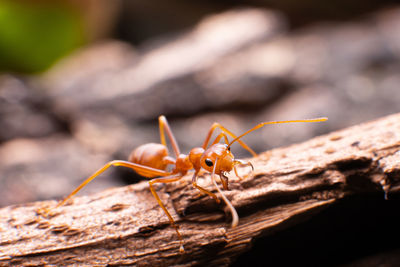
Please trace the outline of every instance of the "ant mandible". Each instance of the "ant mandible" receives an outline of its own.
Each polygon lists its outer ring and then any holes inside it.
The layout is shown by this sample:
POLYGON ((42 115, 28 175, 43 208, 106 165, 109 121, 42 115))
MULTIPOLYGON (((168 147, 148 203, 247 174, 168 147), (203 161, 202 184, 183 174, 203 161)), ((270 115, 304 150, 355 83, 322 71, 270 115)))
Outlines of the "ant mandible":
POLYGON ((269 124, 275 124, 299 122, 319 122, 326 121, 328 118, 323 118, 296 120, 262 122, 239 136, 234 135, 233 133, 217 122, 212 125, 202 146, 193 148, 187 155, 181 153, 174 136, 166 119, 163 115, 159 117, 159 125, 161 144, 154 143, 150 143, 142 145, 133 150, 130 155, 128 161, 118 160, 114 160, 107 163, 88 178, 69 195, 58 204, 56 208, 63 205, 75 194, 91 181, 112 166, 123 166, 132 169, 138 174, 148 178, 153 178, 149 182, 149 187, 151 192, 167 216, 171 224, 175 229, 180 241, 180 252, 184 252, 183 239, 175 222, 171 215, 162 202, 155 190, 153 185, 157 183, 169 183, 177 181, 187 174, 189 170, 194 169, 194 173, 192 179, 192 185, 199 190, 215 199, 218 204, 220 202, 219 198, 213 193, 197 184, 197 178, 201 167, 211 173, 211 178, 214 185, 231 212, 232 216, 232 227, 238 226, 239 218, 236 210, 217 185, 215 179, 215 174, 219 175, 223 188, 228 190, 228 178, 225 174, 230 172, 233 169, 237 177, 241 178, 238 174, 236 167, 239 164, 245 164, 253 167, 250 162, 235 159, 230 149, 233 143, 237 142, 254 156, 258 155, 240 139, 251 132, 269 124), (167 133, 174 151, 175 158, 169 156, 166 143, 165 132, 167 133), (220 128, 221 132, 214 140, 209 147, 208 145, 212 135, 216 128, 220 128), (167 170, 168 165, 173 165, 172 171, 167 170), (218 143, 224 137, 225 144, 218 143), (228 136, 234 139, 229 143, 228 136))

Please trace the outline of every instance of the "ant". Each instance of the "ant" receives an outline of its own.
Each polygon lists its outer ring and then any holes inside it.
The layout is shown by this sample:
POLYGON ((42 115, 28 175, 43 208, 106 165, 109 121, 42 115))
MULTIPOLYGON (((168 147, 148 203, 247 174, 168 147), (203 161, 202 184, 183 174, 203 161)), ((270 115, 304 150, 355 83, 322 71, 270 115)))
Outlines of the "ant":
POLYGON ((184 253, 183 240, 177 225, 169 212, 164 205, 154 189, 153 185, 157 183, 171 183, 179 180, 191 170, 194 169, 194 173, 192 177, 192 185, 199 190, 215 199, 218 204, 220 202, 219 198, 213 193, 197 184, 197 180, 199 172, 202 168, 211 173, 211 178, 213 183, 223 200, 231 211, 232 217, 232 227, 238 226, 239 218, 237 212, 231 203, 226 197, 218 186, 215 180, 215 174, 219 175, 223 188, 228 190, 228 177, 225 175, 233 169, 237 177, 241 179, 236 168, 237 165, 247 165, 253 167, 250 162, 235 159, 230 148, 233 143, 237 142, 254 156, 258 155, 240 139, 251 132, 269 124, 274 124, 300 122, 319 122, 326 121, 327 118, 262 122, 239 136, 234 135, 233 133, 217 122, 212 125, 202 146, 191 149, 188 155, 183 154, 182 155, 165 116, 158 117, 161 144, 155 143, 150 143, 142 145, 132 151, 127 161, 119 160, 114 160, 107 163, 88 178, 56 206, 57 208, 63 205, 80 190, 91 181, 112 166, 122 166, 132 169, 138 174, 151 179, 149 182, 149 187, 151 192, 167 216, 171 224, 175 229, 180 242, 180 252, 184 253), (175 158, 169 156, 166 143, 165 132, 169 138, 174 152, 175 158), (213 132, 218 128, 222 131, 209 146, 210 140, 213 132), (168 165, 173 165, 172 170, 168 172, 168 165), (226 143, 218 143, 223 138, 226 143), (229 136, 234 139, 229 142, 228 137, 229 136))

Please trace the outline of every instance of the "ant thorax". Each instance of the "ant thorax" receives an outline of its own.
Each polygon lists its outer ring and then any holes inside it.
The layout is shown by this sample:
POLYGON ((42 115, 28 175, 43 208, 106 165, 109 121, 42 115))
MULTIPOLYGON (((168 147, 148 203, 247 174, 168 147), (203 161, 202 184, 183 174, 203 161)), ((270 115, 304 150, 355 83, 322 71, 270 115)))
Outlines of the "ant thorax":
POLYGON ((188 170, 192 169, 193 167, 193 165, 188 155, 181 154, 176 158, 175 167, 173 171, 175 173, 177 173, 186 174, 188 170))

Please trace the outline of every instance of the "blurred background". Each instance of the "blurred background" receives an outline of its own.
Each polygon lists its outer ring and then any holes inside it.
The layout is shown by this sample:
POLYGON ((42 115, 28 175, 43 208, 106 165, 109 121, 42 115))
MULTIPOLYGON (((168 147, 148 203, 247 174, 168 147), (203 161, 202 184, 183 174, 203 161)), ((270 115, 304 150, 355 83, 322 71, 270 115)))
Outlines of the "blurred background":
MULTIPOLYGON (((0 7, 0 206, 61 197, 67 195, 83 180, 106 162, 113 159, 126 159, 133 148, 148 142, 159 142, 157 116, 166 115, 184 154, 193 147, 201 145, 212 123, 216 120, 238 135, 261 121, 309 118, 327 116, 330 120, 324 123, 290 124, 266 127, 243 138, 257 152, 305 140, 311 137, 400 111, 400 95, 397 91, 400 83, 400 7, 389 1, 338 1, 333 5, 311 0, 303 1, 168 1, 145 1, 2 0, 0 7)), ((96 192, 107 187, 136 182, 141 179, 130 170, 115 168, 84 189, 85 193, 96 192)), ((247 152, 237 145, 232 148, 237 157, 250 157, 247 152)))
MULTIPOLYGON (((324 2, 312 0, 299 1, 285 0, 188 1, 70 0, 1 0, 0 5, 0 206, 46 199, 59 199, 69 193, 88 176, 109 160, 126 159, 133 148, 146 142, 159 142, 157 116, 166 115, 184 153, 201 144, 212 123, 216 120, 238 135, 261 121, 310 118, 328 116, 327 123, 293 124, 266 127, 245 137, 245 141, 257 152, 306 140, 311 137, 400 111, 400 6, 393 0, 364 0, 324 2)), ((115 167, 82 191, 88 193, 141 180, 130 170, 115 167)), ((237 157, 250 157, 237 145, 232 149, 237 157)))

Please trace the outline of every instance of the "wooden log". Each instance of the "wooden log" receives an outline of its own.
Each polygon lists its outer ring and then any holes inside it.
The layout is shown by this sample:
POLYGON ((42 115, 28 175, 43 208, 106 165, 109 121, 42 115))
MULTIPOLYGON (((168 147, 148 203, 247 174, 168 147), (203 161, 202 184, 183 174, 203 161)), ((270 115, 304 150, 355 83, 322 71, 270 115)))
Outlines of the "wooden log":
MULTIPOLYGON (((66 205, 53 210, 51 216, 44 216, 40 211, 44 208, 56 206, 57 201, 44 201, 0 208, 0 266, 22 266, 53 264, 58 266, 75 264, 96 265, 176 266, 207 265, 228 266, 237 256, 250 249, 253 240, 262 236, 267 236, 303 222, 322 210, 327 208, 345 196, 360 195, 367 193, 389 198, 400 191, 400 114, 395 114, 375 121, 355 126, 288 147, 271 150, 251 159, 255 170, 252 176, 241 181, 230 173, 230 191, 225 192, 238 211, 240 218, 239 226, 230 228, 230 213, 223 203, 218 204, 209 196, 201 194, 191 186, 190 175, 173 184, 160 185, 157 189, 161 198, 178 223, 184 239, 185 254, 179 253, 179 241, 167 218, 149 191, 147 182, 119 188, 114 188, 89 196, 76 197, 66 205)), ((209 174, 201 174, 199 183, 212 190, 209 174)), ((241 175, 249 174, 251 170, 247 166, 239 169, 241 175)))

